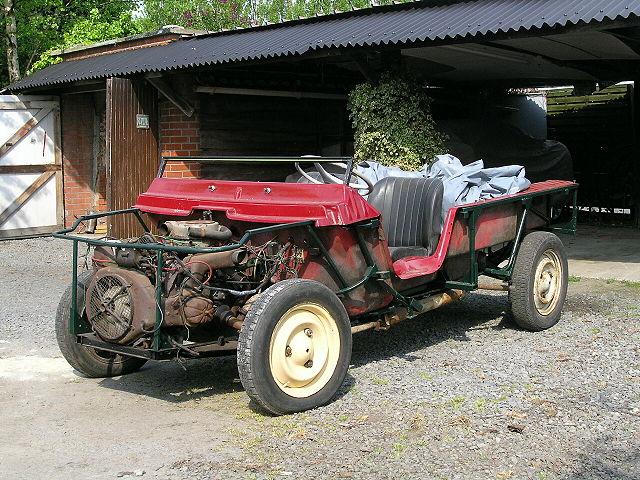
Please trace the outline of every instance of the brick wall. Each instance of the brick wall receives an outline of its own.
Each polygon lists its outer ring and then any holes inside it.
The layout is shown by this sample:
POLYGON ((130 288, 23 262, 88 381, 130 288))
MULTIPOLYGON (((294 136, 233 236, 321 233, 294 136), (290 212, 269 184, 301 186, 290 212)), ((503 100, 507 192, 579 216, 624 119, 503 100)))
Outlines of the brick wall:
MULTIPOLYGON (((80 216, 85 214, 93 209, 98 212, 106 210, 106 182, 103 169, 99 170, 103 174, 98 176, 97 194, 95 200, 95 206, 92 190, 92 164, 95 116, 93 99, 90 94, 62 95, 61 102, 61 133, 63 161, 64 199, 65 225, 69 226, 80 216)), ((99 164, 103 164, 102 152, 98 160, 99 164)))
MULTIPOLYGON (((199 121, 196 114, 188 118, 184 113, 168 101, 162 101, 159 106, 159 113, 160 147, 162 156, 196 156, 201 154, 200 141, 199 121)), ((199 176, 200 165, 181 162, 172 162, 167 165, 164 176, 170 178, 195 178, 199 176)))
MULTIPOLYGON (((98 141, 101 147, 98 153, 98 179, 95 199, 92 190, 92 158, 94 154, 94 123, 96 119, 94 98, 89 94, 62 95, 61 102, 61 119, 64 191, 65 224, 69 227, 79 216, 87 214, 91 210, 102 212, 108 210, 106 202, 106 183, 104 157, 105 140, 103 123, 98 141)), ((189 156, 200 155, 199 121, 195 115, 189 118, 167 100, 159 104, 159 130, 161 155, 166 156, 189 156)), ((198 178, 200 165, 176 162, 168 165, 164 177, 177 178, 198 178)), ((95 99, 95 102, 104 102, 104 99, 95 99)))

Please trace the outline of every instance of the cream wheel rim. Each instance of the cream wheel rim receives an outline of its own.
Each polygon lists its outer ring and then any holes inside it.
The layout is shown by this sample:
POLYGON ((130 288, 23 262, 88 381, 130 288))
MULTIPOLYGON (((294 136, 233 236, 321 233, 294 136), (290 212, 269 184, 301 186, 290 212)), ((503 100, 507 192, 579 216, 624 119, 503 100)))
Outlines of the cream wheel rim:
POLYGON ((276 324, 271 337, 269 352, 270 369, 277 386, 289 396, 301 398, 308 397, 320 391, 330 380, 337 367, 340 349, 340 338, 337 323, 327 309, 319 305, 311 303, 302 303, 288 310, 276 324))
POLYGON ((534 284, 534 301, 536 309, 538 313, 545 316, 551 313, 557 305, 560 294, 562 278, 562 264, 558 255, 554 250, 549 249, 544 252, 536 268, 534 284))

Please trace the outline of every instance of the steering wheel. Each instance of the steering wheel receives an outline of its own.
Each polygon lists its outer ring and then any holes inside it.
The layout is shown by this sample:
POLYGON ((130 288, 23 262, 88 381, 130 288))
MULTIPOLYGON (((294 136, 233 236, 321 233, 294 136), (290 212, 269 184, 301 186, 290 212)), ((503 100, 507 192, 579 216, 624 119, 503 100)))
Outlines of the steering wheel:
MULTIPOLYGON (((325 183, 332 184, 343 184, 344 180, 333 175, 326 171, 322 164, 314 162, 314 167, 321 177, 323 181, 317 180, 304 171, 297 161, 295 165, 296 170, 306 179, 312 183, 317 184, 321 184, 325 183)), ((352 177, 354 176, 365 183, 349 183, 349 186, 357 190, 364 190, 364 192, 358 192, 362 195, 368 195, 373 190, 373 185, 368 178, 356 171, 352 171, 352 177)), ((342 169, 345 175, 347 174, 347 168, 345 164, 335 162, 325 163, 327 164, 342 169)))

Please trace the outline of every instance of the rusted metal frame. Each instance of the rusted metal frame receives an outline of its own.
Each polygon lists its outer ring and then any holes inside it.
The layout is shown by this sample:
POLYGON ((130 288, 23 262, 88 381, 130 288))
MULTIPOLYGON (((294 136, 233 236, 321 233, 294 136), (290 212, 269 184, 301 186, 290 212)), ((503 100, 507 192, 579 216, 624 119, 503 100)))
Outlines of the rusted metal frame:
POLYGON ((379 270, 375 261, 360 232, 361 228, 371 228, 379 226, 380 221, 377 218, 364 224, 355 225, 356 233, 356 237, 361 251, 365 259, 366 264, 372 269, 369 278, 362 279, 362 283, 375 276, 394 298, 395 304, 399 304, 407 308, 410 313, 414 311, 421 311, 422 307, 415 298, 406 297, 396 290, 390 284, 385 281, 390 277, 390 272, 379 270))
POLYGON ((407 297, 403 295, 394 288, 388 283, 383 281, 381 283, 394 298, 394 305, 399 305, 407 308, 408 312, 412 315, 414 311, 421 312, 423 308, 415 297, 407 297))
POLYGON ((319 249, 324 259, 326 260, 334 274, 336 275, 339 284, 342 289, 348 288, 348 284, 346 280, 338 268, 335 262, 328 251, 315 231, 315 230, 311 224, 307 224, 306 228, 308 232, 319 249))
POLYGON ((511 277, 519 248, 526 226, 527 213, 531 208, 531 199, 527 199, 523 201, 524 208, 518 227, 512 248, 508 263, 505 267, 494 269, 484 269, 482 273, 491 277, 503 280, 507 280, 511 277))
POLYGON ((130 346, 104 342, 96 339, 94 335, 86 335, 80 334, 78 337, 78 343, 84 346, 93 348, 99 350, 120 354, 123 354, 132 357, 154 360, 169 359, 173 354, 173 352, 165 351, 160 353, 152 350, 146 350, 130 346))
POLYGON ((476 289, 478 282, 478 267, 475 248, 476 226, 477 220, 484 210, 485 206, 482 205, 463 210, 464 217, 468 219, 469 243, 469 271, 461 280, 455 281, 449 281, 445 282, 445 287, 448 288, 459 289, 469 291, 476 289))
POLYGON ((341 295, 349 292, 359 287, 375 276, 376 270, 376 266, 370 266, 366 269, 364 277, 355 283, 345 288, 339 290, 334 293, 337 295, 341 295))
POLYGON ((184 247, 180 247, 157 244, 125 243, 127 242, 117 243, 69 235, 66 235, 75 230, 80 223, 90 219, 123 214, 139 214, 139 209, 133 208, 129 209, 85 215, 78 218, 71 227, 57 231, 52 234, 53 237, 80 241, 95 246, 103 246, 123 248, 130 248, 148 250, 155 250, 168 251, 191 254, 196 253, 212 253, 232 250, 244 246, 251 237, 263 233, 292 228, 303 227, 313 224, 313 221, 304 221, 280 224, 248 230, 238 242, 230 245, 206 248, 184 247))
POLYGON ((312 226, 308 226, 307 229, 318 246, 323 256, 340 281, 342 288, 336 291, 336 295, 341 295, 349 292, 361 286, 371 279, 375 279, 382 280, 382 284, 393 296, 398 303, 406 307, 411 311, 416 310, 420 311, 421 307, 415 299, 405 297, 397 291, 385 281, 391 275, 386 271, 380 271, 360 231, 361 229, 372 228, 377 228, 379 225, 379 219, 374 219, 371 221, 353 226, 355 233, 356 239, 367 266, 364 276, 358 281, 352 285, 348 285, 338 268, 333 259, 320 240, 312 226))
POLYGON ((380 222, 376 219, 373 221, 358 225, 354 225, 354 228, 356 239, 367 266, 365 273, 362 279, 350 286, 334 292, 338 295, 344 294, 357 288, 365 283, 377 274, 380 273, 374 259, 365 242, 359 229, 377 227, 380 222))
MULTIPOLYGON (((79 334, 77 338, 79 344, 99 350, 145 359, 154 360, 169 360, 175 357, 176 348, 166 349, 157 352, 153 350, 130 346, 105 342, 101 340, 91 333, 79 334)), ((216 348, 217 344, 212 346, 212 342, 208 342, 196 343, 188 347, 199 354, 198 358, 230 355, 235 353, 237 346, 237 341, 227 341, 223 347, 216 348)))
POLYGON ((379 270, 374 258, 365 241, 360 231, 361 229, 372 228, 377 228, 381 221, 377 218, 368 222, 352 226, 355 231, 356 239, 367 266, 364 277, 353 285, 334 292, 338 295, 346 293, 362 285, 373 278, 380 281, 384 288, 393 296, 394 300, 391 305, 377 311, 364 313, 361 318, 365 318, 369 316, 379 316, 395 309, 399 305, 405 307, 410 314, 416 311, 422 311, 422 305, 414 298, 406 297, 396 290, 390 284, 385 281, 390 278, 390 272, 379 270))
POLYGON ((172 349, 169 345, 159 327, 162 323, 161 298, 162 293, 161 276, 164 261, 163 254, 167 251, 174 251, 182 253, 205 253, 232 250, 246 244, 249 238, 257 234, 294 227, 308 226, 313 223, 310 221, 298 222, 287 224, 282 224, 259 228, 247 231, 237 244, 220 247, 205 248, 175 247, 163 245, 140 244, 134 243, 117 243, 109 242, 68 235, 65 234, 76 229, 81 222, 94 218, 130 213, 135 215, 148 232, 146 226, 139 213, 139 209, 127 209, 123 210, 87 215, 81 217, 69 228, 54 232, 53 237, 73 240, 72 279, 72 303, 70 311, 70 333, 76 335, 91 332, 90 328, 78 314, 78 283, 77 279, 78 263, 78 243, 81 242, 96 246, 107 246, 112 247, 116 245, 121 248, 132 248, 156 251, 157 258, 156 279, 156 319, 154 327, 154 334, 152 348, 156 352, 161 350, 172 349))
POLYGON ((414 309, 407 307, 399 307, 393 308, 383 315, 378 313, 378 320, 360 324, 351 327, 352 334, 371 329, 380 330, 387 330, 392 326, 403 321, 415 318, 423 313, 436 309, 453 302, 461 300, 467 293, 463 290, 454 290, 448 289, 440 292, 425 296, 416 301, 420 308, 414 309))
POLYGON ((156 352, 164 348, 171 347, 163 332, 161 332, 161 327, 163 319, 163 314, 161 309, 162 299, 162 273, 164 266, 163 252, 158 249, 156 259, 155 286, 155 317, 156 317, 153 329, 153 333, 152 350, 156 352))
MULTIPOLYGON (((447 288, 457 288, 465 290, 473 290, 477 288, 478 278, 479 273, 476 258, 475 246, 476 222, 485 209, 503 203, 512 203, 515 199, 507 198, 496 200, 486 205, 482 204, 461 208, 464 217, 469 219, 469 249, 470 269, 463 279, 458 281, 447 281, 445 284, 447 288)), ((533 198, 561 191, 568 192, 573 190, 574 205, 577 205, 577 184, 569 187, 564 187, 527 194, 517 199, 521 201, 525 208, 523 214, 524 218, 528 210, 541 217, 547 225, 547 229, 567 233, 575 234, 576 216, 577 207, 574 206, 573 216, 568 228, 551 227, 549 218, 531 206, 533 198)), ((525 220, 521 219, 509 263, 504 269, 485 269, 482 273, 500 279, 506 279, 510 278, 522 235, 526 227, 525 220)))

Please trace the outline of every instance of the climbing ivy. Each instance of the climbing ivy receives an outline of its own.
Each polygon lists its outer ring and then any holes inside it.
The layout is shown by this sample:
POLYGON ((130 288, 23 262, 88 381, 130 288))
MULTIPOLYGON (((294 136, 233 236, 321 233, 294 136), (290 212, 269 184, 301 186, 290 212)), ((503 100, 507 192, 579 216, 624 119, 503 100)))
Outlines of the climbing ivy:
POLYGON ((386 165, 399 167, 410 170, 418 170, 426 163, 431 163, 436 155, 446 153, 443 136, 437 129, 430 112, 430 100, 419 82, 401 74, 385 72, 377 84, 365 83, 358 85, 349 93, 348 110, 355 132, 355 160, 374 160, 386 165))

